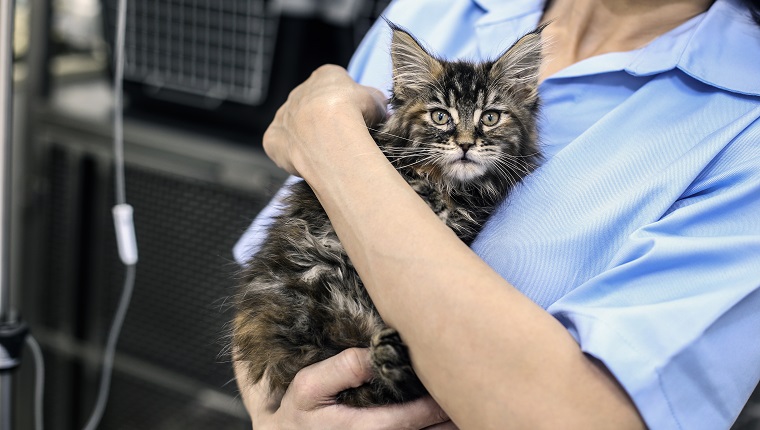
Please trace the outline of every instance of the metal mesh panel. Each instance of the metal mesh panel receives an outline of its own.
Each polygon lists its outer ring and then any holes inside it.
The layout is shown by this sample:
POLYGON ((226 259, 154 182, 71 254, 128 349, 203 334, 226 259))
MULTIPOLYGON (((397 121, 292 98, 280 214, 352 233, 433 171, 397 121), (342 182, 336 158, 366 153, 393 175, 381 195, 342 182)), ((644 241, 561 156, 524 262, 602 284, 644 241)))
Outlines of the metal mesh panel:
MULTIPOLYGON (((119 351, 196 379, 231 394, 236 392, 228 357, 221 353, 227 342, 227 322, 232 318, 227 298, 234 293, 236 265, 231 256, 232 247, 257 212, 268 201, 264 195, 252 196, 230 188, 129 165, 126 172, 127 200, 135 207, 135 224, 139 253, 135 291, 119 344, 119 351)), ((113 315, 123 280, 123 270, 115 251, 115 244, 109 244, 108 274, 112 288, 108 312, 102 315, 99 324, 106 328, 113 315)))
MULTIPOLYGON (((128 3, 124 79, 148 84, 157 88, 166 88, 199 95, 209 99, 223 101, 229 100, 252 105, 261 104, 266 96, 276 35, 276 18, 268 12, 266 0, 130 0, 128 3)), ((103 0, 106 7, 105 37, 112 41, 115 28, 117 0, 103 0)))
MULTIPOLYGON (((229 358, 222 353, 227 343, 227 325, 232 315, 226 298, 235 293, 235 278, 238 268, 231 254, 232 247, 255 215, 269 200, 270 192, 245 191, 225 185, 190 178, 132 164, 126 168, 127 199, 135 208, 135 223, 140 256, 134 293, 117 349, 116 369, 121 371, 113 383, 102 429, 168 429, 249 428, 250 424, 241 416, 240 406, 232 401, 237 393, 229 358)), ((113 187, 107 185, 111 175, 110 160, 63 146, 51 145, 49 155, 50 200, 43 260, 47 260, 45 282, 37 299, 40 304, 39 323, 45 325, 49 340, 60 334, 63 342, 84 340, 84 345, 103 346, 122 290, 124 270, 117 256, 110 210, 113 200, 113 187)), ((45 404, 50 417, 63 418, 73 413, 72 423, 56 421, 56 428, 77 428, 82 414, 90 413, 92 394, 98 378, 97 367, 90 366, 75 346, 70 344, 73 355, 64 379, 50 378, 48 393, 56 393, 57 398, 45 404)))
MULTIPOLYGON (((63 150, 55 148, 50 152, 50 168, 51 200, 50 204, 53 209, 48 220, 46 235, 50 239, 49 243, 47 265, 47 285, 53 285, 70 280, 72 271, 70 246, 76 241, 75 221, 76 212, 76 186, 78 175, 71 174, 74 169, 71 162, 63 150)), ((39 302, 39 311, 40 322, 49 328, 57 327, 62 317, 61 297, 67 289, 63 288, 51 288, 45 295, 36 298, 39 302)))

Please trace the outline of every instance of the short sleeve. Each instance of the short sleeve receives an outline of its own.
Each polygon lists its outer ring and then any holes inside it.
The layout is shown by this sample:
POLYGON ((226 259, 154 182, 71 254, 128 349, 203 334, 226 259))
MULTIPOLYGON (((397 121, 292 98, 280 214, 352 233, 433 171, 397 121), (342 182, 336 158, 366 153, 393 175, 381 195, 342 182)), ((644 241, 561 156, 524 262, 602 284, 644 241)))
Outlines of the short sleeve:
POLYGON ((760 124, 757 120, 707 167, 662 218, 633 232, 607 268, 547 309, 566 326, 585 352, 601 360, 624 386, 649 426, 654 429, 717 429, 730 427, 760 379, 760 212, 760 124))

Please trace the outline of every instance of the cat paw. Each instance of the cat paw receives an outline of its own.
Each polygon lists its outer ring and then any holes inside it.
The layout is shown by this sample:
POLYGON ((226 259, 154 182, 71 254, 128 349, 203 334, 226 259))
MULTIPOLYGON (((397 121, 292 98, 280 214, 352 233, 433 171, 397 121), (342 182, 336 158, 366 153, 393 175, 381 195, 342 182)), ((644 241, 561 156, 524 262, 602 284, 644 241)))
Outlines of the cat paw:
POLYGON ((371 355, 373 364, 380 377, 389 381, 398 382, 405 380, 412 371, 407 348, 401 339, 399 333, 394 329, 390 328, 386 328, 375 334, 372 339, 371 344, 371 355))
POLYGON ((401 339, 397 331, 388 327, 375 333, 371 340, 370 347, 372 365, 375 377, 367 384, 341 392, 336 400, 340 403, 356 407, 365 407, 385 405, 410 401, 425 395, 427 392, 417 377, 412 368, 407 347, 401 339))

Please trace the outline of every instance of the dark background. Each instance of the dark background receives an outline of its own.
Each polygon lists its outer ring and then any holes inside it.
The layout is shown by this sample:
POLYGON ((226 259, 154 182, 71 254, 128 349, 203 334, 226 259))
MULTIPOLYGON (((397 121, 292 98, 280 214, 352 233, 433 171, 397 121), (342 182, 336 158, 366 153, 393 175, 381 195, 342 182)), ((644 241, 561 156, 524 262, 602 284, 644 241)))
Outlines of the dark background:
MULTIPOLYGON (((304 0, 292 2, 306 7, 275 8, 276 0, 129 0, 127 38, 125 146, 127 200, 133 205, 140 258, 133 298, 118 345, 112 389, 101 429, 250 429, 250 424, 238 396, 226 348, 230 317, 229 298, 234 292, 238 267, 231 255, 232 246, 286 177, 264 155, 260 146, 261 134, 291 89, 323 63, 346 65, 363 34, 387 4, 387 0, 304 0)), ((124 272, 116 253, 110 209, 114 205, 111 115, 111 44, 116 0, 18 0, 17 98, 14 199, 13 297, 46 355, 45 426, 50 429, 81 429, 92 410, 100 375, 102 349, 122 288, 124 272)), ((18 429, 32 429, 34 368, 31 353, 27 351, 15 382, 14 414, 18 429)), ((760 392, 756 392, 733 430, 760 430, 760 392)))
MULTIPOLYGON (((230 253, 236 241, 286 177, 264 155, 260 146, 261 134, 290 91, 322 63, 346 65, 359 40, 388 2, 378 1, 300 1, 316 9, 276 8, 273 0, 132 0, 128 3, 125 134, 127 200, 133 206, 139 253, 135 290, 118 345, 111 393, 100 429, 247 429, 251 426, 240 401, 227 352, 230 295, 234 294, 238 267, 230 253), (350 6, 352 13, 331 13, 350 6)), ((114 205, 111 123, 111 50, 116 0, 66 0, 61 4, 39 0, 18 3, 29 24, 17 27, 29 41, 17 54, 17 152, 20 180, 16 180, 14 297, 45 355, 45 427, 51 429, 81 429, 92 410, 99 381, 102 350, 122 289, 125 272, 117 256, 110 209, 114 205)), ((27 351, 15 382, 14 414, 18 429, 32 429, 34 368, 31 353, 27 351)))

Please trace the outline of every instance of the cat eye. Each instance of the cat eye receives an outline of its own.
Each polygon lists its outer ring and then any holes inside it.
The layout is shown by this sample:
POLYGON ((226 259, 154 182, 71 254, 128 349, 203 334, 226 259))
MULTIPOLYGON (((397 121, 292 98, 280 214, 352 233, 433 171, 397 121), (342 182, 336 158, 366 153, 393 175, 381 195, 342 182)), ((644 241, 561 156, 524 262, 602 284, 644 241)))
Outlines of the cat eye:
POLYGON ((483 125, 488 126, 494 126, 499 122, 500 118, 500 113, 496 111, 490 110, 492 111, 487 111, 482 114, 480 120, 483 125))
POLYGON ((431 118, 434 123, 438 125, 444 125, 448 123, 450 118, 450 116, 446 111, 442 110, 436 110, 431 113, 431 118))

